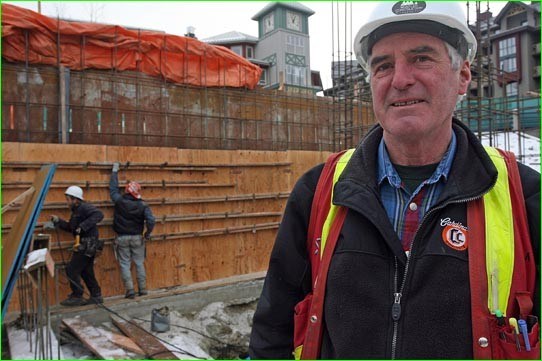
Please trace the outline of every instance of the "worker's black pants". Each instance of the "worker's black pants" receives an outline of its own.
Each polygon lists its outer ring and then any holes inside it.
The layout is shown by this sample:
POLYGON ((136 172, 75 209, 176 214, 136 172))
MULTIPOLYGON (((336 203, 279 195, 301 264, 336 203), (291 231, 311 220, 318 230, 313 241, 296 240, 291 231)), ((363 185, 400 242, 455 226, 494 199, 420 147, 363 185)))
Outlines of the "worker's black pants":
POLYGON ((92 257, 87 256, 79 252, 73 252, 72 257, 66 268, 66 273, 68 277, 73 297, 82 297, 84 289, 80 280, 83 279, 92 297, 97 297, 101 296, 101 289, 95 277, 94 270, 94 256, 92 257))

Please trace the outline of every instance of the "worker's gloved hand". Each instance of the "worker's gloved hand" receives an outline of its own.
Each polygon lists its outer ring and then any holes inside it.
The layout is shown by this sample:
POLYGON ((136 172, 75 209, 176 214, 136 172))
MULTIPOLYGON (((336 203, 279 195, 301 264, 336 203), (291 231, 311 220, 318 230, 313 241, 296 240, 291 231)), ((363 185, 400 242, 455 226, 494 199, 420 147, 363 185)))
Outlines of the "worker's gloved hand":
POLYGON ((75 235, 80 235, 82 230, 81 231, 81 227, 77 227, 75 230, 75 235))
POLYGON ((119 162, 114 162, 113 165, 112 172, 118 172, 120 167, 120 166, 119 162))
POLYGON ((48 221, 43 223, 43 230, 53 230, 55 229, 55 225, 52 221, 48 221))
POLYGON ((52 221, 54 225, 55 224, 59 222, 59 217, 55 215, 53 215, 50 217, 51 223, 52 221))
POLYGON ((144 237, 145 241, 149 241, 151 237, 150 233, 149 232, 145 232, 144 237))

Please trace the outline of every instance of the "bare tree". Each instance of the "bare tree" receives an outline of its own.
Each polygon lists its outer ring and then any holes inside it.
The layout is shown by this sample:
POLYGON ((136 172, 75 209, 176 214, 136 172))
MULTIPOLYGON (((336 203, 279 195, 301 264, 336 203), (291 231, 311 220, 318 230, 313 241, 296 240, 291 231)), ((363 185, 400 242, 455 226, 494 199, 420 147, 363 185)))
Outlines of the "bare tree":
POLYGON ((85 5, 89 16, 89 21, 92 22, 96 22, 100 21, 103 15, 104 9, 106 4, 102 3, 98 3, 92 2, 85 5))
POLYGON ((56 11, 55 10, 57 18, 66 18, 67 14, 67 7, 65 2, 57 2, 53 4, 56 11))

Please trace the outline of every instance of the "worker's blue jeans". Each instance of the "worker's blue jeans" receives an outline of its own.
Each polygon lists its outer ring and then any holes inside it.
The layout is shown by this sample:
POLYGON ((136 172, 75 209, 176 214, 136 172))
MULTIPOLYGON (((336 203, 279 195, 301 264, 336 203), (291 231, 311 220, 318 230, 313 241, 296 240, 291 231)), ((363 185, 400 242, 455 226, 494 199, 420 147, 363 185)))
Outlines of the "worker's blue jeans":
POLYGON ((140 235, 121 235, 116 238, 115 242, 116 254, 120 265, 121 275, 126 291, 130 290, 134 290, 134 286, 131 273, 131 261, 135 262, 138 287, 139 291, 146 289, 146 274, 144 265, 145 253, 145 243, 144 238, 140 235))

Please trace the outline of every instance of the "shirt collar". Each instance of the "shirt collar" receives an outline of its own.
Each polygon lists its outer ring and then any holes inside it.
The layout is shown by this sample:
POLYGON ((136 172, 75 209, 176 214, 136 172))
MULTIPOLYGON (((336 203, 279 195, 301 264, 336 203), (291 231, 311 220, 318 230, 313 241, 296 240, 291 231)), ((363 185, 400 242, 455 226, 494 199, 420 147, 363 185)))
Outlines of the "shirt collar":
MULTIPOLYGON (((401 180, 397 172, 393 166, 386 148, 385 146, 384 139, 381 139, 378 150, 378 165, 377 180, 379 185, 382 183, 384 179, 388 179, 389 183, 396 188, 400 188, 401 184, 401 180)), ((455 154, 457 145, 456 134, 452 132, 451 140, 448 148, 432 176, 425 183, 429 184, 437 182, 442 176, 446 181, 447 180, 455 154)))

